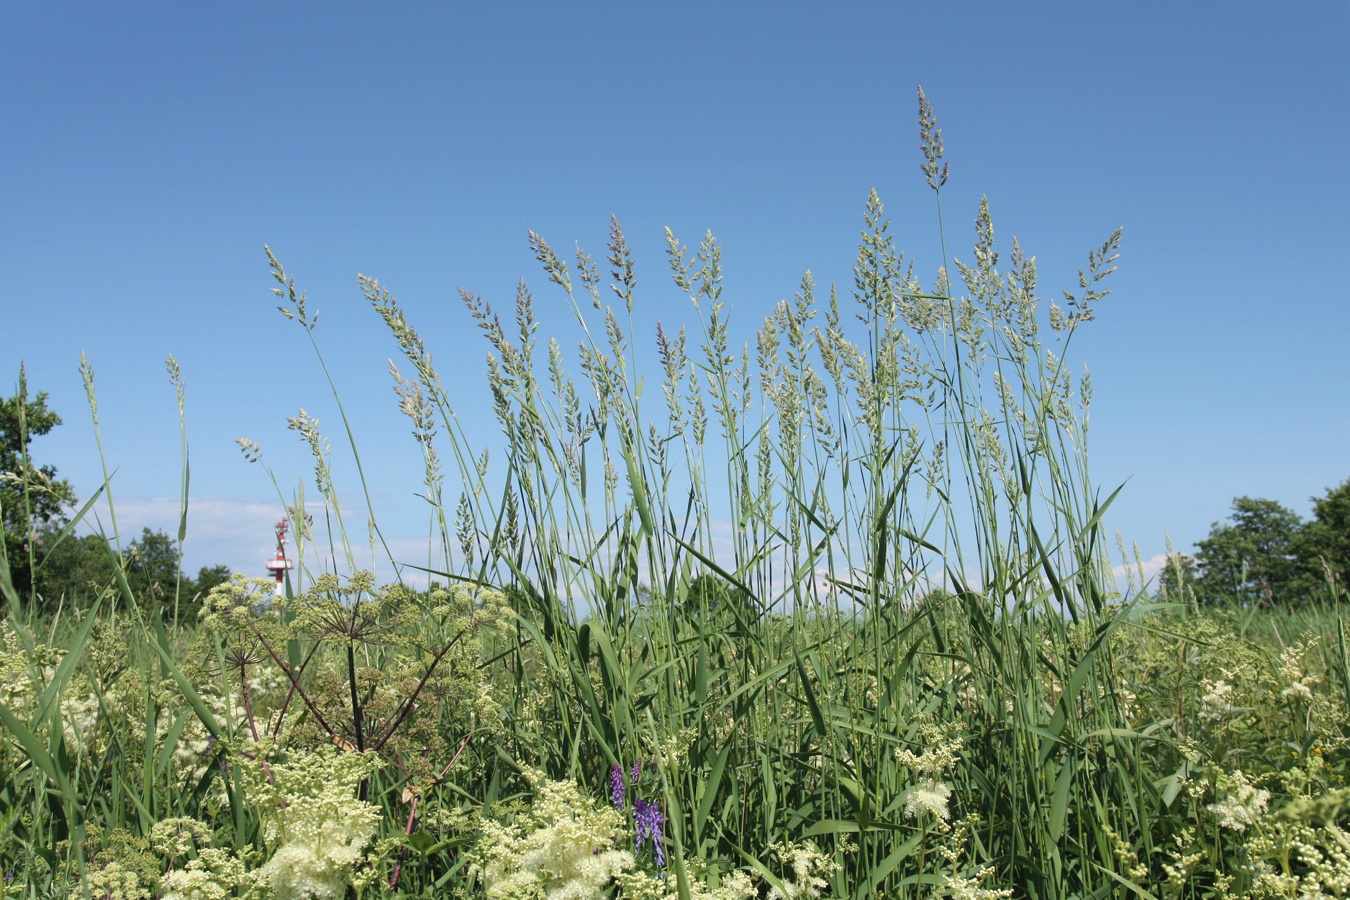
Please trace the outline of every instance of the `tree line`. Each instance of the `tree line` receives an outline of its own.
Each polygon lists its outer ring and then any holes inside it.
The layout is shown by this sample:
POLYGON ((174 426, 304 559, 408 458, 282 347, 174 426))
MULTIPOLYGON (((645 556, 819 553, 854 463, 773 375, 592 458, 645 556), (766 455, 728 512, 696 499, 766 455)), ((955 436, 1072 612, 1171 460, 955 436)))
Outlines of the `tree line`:
POLYGON ((1296 606, 1320 599, 1344 599, 1350 568, 1350 479, 1319 497, 1312 497, 1313 515, 1309 521, 1274 500, 1235 497, 1228 520, 1213 523, 1207 537, 1197 542, 1195 554, 1169 553, 1157 587, 1158 598, 1211 605, 1230 604, 1266 606, 1275 605, 1296 606))
POLYGON ((145 610, 181 620, 195 616, 202 596, 232 575, 227 565, 202 566, 194 578, 181 570, 181 547, 163 531, 147 529, 123 547, 99 534, 75 534, 69 513, 78 501, 72 486, 50 465, 36 466, 28 452, 33 437, 45 435, 62 422, 59 414, 48 408, 46 391, 29 399, 21 372, 19 393, 0 401, 0 521, 4 538, 0 551, 0 593, 10 593, 44 613, 85 608, 103 591, 121 591, 120 573, 134 599, 145 610))

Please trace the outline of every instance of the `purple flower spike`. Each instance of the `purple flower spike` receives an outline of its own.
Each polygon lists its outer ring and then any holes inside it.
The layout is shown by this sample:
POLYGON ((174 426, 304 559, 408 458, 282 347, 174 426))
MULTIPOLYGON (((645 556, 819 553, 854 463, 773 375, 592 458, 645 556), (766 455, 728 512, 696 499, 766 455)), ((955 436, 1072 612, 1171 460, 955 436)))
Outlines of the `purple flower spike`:
POLYGON ((665 863, 665 855, 663 847, 663 833, 664 815, 657 803, 648 803, 640 798, 635 798, 633 802, 635 827, 636 851, 640 851, 648 840, 652 843, 654 857, 657 868, 663 868, 665 863))
POLYGON ((621 810, 625 802, 625 786, 622 768, 619 764, 612 765, 611 776, 611 802, 616 810, 621 810))

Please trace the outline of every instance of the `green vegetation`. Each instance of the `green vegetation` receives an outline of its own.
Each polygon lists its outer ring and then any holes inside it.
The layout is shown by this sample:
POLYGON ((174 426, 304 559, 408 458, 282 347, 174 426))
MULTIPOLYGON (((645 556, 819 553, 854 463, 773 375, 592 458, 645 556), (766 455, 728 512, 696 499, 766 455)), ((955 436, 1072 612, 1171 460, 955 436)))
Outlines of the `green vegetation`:
POLYGON ((0 519, 4 532, 4 551, 10 563, 9 570, 14 588, 21 594, 31 590, 35 551, 33 539, 39 529, 66 523, 65 507, 74 502, 74 491, 68 482, 57 478, 55 468, 49 465, 39 466, 32 462, 29 452, 33 438, 47 434, 61 422, 60 416, 46 407, 47 393, 41 392, 29 400, 25 374, 21 367, 19 392, 13 397, 0 400, 0 486, 0 519))
POLYGON ((74 522, 67 512, 76 502, 75 492, 67 480, 58 479, 53 465, 36 465, 30 454, 32 437, 45 435, 62 422, 58 414, 47 408, 47 393, 41 392, 29 400, 25 371, 21 367, 18 393, 0 401, 0 511, 4 528, 4 549, 13 594, 41 613, 87 609, 96 596, 117 586, 119 577, 140 606, 176 621, 196 619, 201 599, 231 576, 225 565, 202 566, 195 579, 183 575, 180 545, 164 532, 147 528, 120 553, 117 542, 95 534, 75 535, 74 526, 91 504, 76 513, 74 522))
POLYGON ((1172 553, 1157 586, 1159 599, 1220 605, 1299 606, 1316 601, 1328 592, 1342 597, 1350 567, 1350 479, 1319 498, 1313 496, 1314 518, 1308 522, 1273 500, 1236 497, 1229 523, 1214 523, 1208 536, 1198 542, 1195 556, 1172 553))
MULTIPOLYGON (((605 255, 616 306, 604 305, 599 270, 580 248, 570 265, 536 234, 530 245, 577 322, 576 380, 556 339, 539 348, 533 294, 521 283, 510 333, 491 304, 465 292, 466 307, 488 342, 489 387, 504 449, 495 465, 462 425, 423 342, 390 292, 370 278, 360 286, 407 360, 394 383, 423 452, 439 582, 424 592, 359 573, 314 576, 305 563, 327 546, 354 558, 317 419, 303 413, 290 424, 312 450, 326 533, 315 534, 300 485, 291 514, 300 560, 294 593, 276 599, 268 583, 238 577, 213 589, 194 628, 167 629, 118 574, 79 617, 46 618, 8 585, 0 673, 0 849, 7 897, 838 897, 995 898, 1342 896, 1350 892, 1347 779, 1350 670, 1340 609, 1326 599, 1277 614, 1118 594, 1101 519, 1109 505, 1086 469, 1090 380, 1069 364, 1071 338, 1093 318, 1116 257, 1119 232, 1095 249, 1063 307, 1038 296, 1035 263, 1015 242, 1002 269, 987 202, 980 205, 972 256, 942 261, 930 286, 916 280, 874 192, 868 199, 851 297, 819 300, 812 276, 765 318, 753 348, 732 346, 723 303, 720 248, 709 233, 694 252, 667 233, 672 282, 698 306, 697 333, 660 328, 649 378, 629 337, 637 295, 633 256, 616 220, 605 255)), ((920 92, 921 169, 939 201, 948 173, 940 131, 920 92)), ((300 324, 327 374, 306 296, 269 252, 284 315, 300 324)), ((243 440, 246 456, 263 466, 261 447, 243 440)))

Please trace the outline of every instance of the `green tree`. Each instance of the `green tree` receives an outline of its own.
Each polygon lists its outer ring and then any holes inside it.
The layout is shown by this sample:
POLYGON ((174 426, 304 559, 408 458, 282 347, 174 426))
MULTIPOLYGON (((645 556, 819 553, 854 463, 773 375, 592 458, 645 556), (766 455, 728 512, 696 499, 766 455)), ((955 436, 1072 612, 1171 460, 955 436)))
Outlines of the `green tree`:
POLYGON ((36 539, 42 525, 67 522, 65 509, 76 500, 69 482, 56 478, 56 470, 52 465, 36 466, 28 452, 32 438, 46 434, 62 422, 59 415, 47 407, 47 392, 40 392, 31 400, 27 394, 26 374, 21 366, 18 391, 14 396, 0 400, 0 521, 4 534, 4 552, 13 586, 20 596, 31 595, 33 567, 40 557, 36 539))
POLYGON ((1309 598, 1314 582, 1299 550, 1303 522, 1297 514, 1272 500, 1237 497, 1228 523, 1213 522, 1209 536, 1198 542, 1195 557, 1198 573, 1195 587, 1199 602, 1212 604, 1229 603, 1252 604, 1298 604, 1309 598))
POLYGON ((35 593, 41 609, 50 613, 59 608, 72 609, 86 609, 96 596, 113 585, 117 562, 116 555, 104 538, 98 535, 61 534, 61 528, 55 525, 46 525, 39 529, 37 543, 41 556, 34 580, 35 593))
POLYGON ((166 533, 145 528, 120 559, 105 538, 99 535, 61 535, 58 526, 46 526, 39 530, 37 545, 42 553, 35 580, 36 595, 43 611, 50 613, 59 608, 84 609, 103 591, 116 591, 116 570, 122 568, 135 600, 143 609, 158 611, 167 618, 173 616, 176 606, 179 620, 186 620, 196 615, 203 597, 214 587, 229 580, 232 571, 225 565, 201 566, 195 579, 182 575, 177 544, 166 533))
POLYGON ((1304 527, 1300 549, 1305 565, 1317 576, 1330 576, 1339 587, 1338 594, 1350 586, 1350 479, 1335 488, 1329 488, 1325 496, 1311 498, 1314 505, 1313 519, 1304 527))
MULTIPOLYGON (((177 616, 178 621, 194 619, 200 607, 203 592, 197 582, 182 573, 181 556, 177 542, 163 531, 144 528, 140 537, 131 543, 127 551, 125 568, 128 585, 140 605, 148 611, 156 611, 167 619, 177 616)), ((229 578, 230 572, 227 566, 202 567, 201 573, 213 586, 229 578)))
POLYGON ((200 568, 195 579, 195 592, 202 600, 214 587, 229 581, 232 575, 231 569, 227 565, 219 564, 212 566, 204 566, 200 568))

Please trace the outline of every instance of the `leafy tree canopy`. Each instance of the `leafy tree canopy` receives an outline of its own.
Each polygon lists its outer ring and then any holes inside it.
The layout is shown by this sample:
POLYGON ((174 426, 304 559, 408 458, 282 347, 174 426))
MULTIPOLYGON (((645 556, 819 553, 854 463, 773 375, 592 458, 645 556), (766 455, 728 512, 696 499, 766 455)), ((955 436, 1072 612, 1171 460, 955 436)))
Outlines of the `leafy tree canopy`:
POLYGON ((1350 587, 1350 478, 1337 487, 1328 489, 1324 498, 1313 497, 1314 517, 1304 528, 1300 551, 1316 574, 1324 578, 1329 576, 1337 585, 1339 594, 1350 587))
POLYGON ((1197 564, 1195 557, 1184 553, 1172 552, 1166 555, 1163 567, 1159 573, 1155 597, 1163 602, 1192 603, 1196 600, 1197 564))
POLYGON ((45 611, 51 612, 58 608, 86 608, 100 592, 119 593, 115 572, 121 567, 136 603, 145 611, 156 611, 167 619, 189 620, 196 616, 203 598, 214 587, 229 580, 232 571, 225 565, 202 566, 194 578, 180 571, 180 554, 176 542, 163 531, 145 528, 120 557, 104 537, 97 535, 60 535, 60 528, 48 526, 39 530, 36 543, 40 553, 40 563, 35 581, 37 600, 45 611))
POLYGON ((33 538, 40 526, 67 521, 65 509, 75 501, 75 494, 68 481, 57 478, 55 466, 36 466, 28 453, 32 438, 47 434, 61 422, 59 415, 47 407, 47 392, 40 392, 31 400, 27 394, 26 378, 21 367, 18 393, 11 397, 0 399, 0 520, 4 533, 4 551, 14 589, 22 597, 31 590, 33 565, 36 555, 33 538))
POLYGON ((36 464, 30 456, 31 441, 61 424, 61 417, 47 406, 47 392, 28 397, 26 379, 21 367, 18 391, 14 396, 0 399, 0 521, 4 535, 3 547, 12 586, 19 598, 30 598, 49 613, 59 606, 85 608, 100 592, 116 588, 115 571, 121 567, 137 604, 166 616, 195 616, 202 595, 231 576, 227 565, 203 566, 195 579, 181 574, 179 545, 164 532, 145 529, 120 557, 103 536, 62 533, 70 527, 67 511, 75 502, 75 492, 67 480, 57 478, 56 467, 36 464))
POLYGON ((1237 497, 1227 523, 1213 522, 1209 536, 1198 542, 1195 560, 1198 572, 1195 585, 1198 600, 1202 603, 1295 604, 1308 600, 1315 583, 1305 557, 1300 551, 1303 522, 1297 514, 1272 500, 1237 497))

